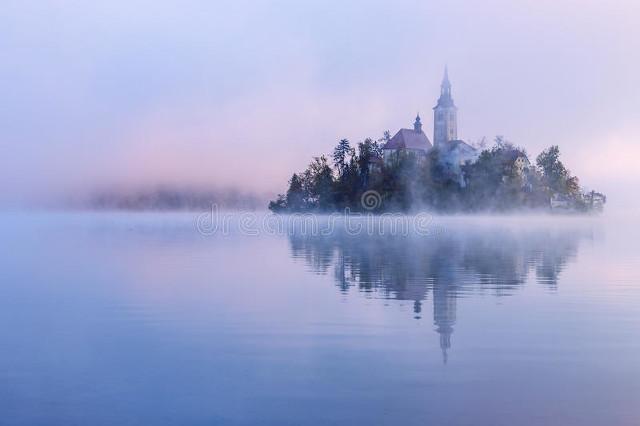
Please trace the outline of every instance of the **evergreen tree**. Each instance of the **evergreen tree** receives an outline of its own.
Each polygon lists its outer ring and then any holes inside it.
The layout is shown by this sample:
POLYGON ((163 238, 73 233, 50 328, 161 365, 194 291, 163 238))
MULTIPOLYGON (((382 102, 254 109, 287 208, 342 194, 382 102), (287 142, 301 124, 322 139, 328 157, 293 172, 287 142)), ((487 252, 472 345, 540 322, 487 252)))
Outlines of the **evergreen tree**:
POLYGON ((357 161, 361 184, 361 188, 365 191, 369 183, 370 167, 373 159, 382 157, 382 151, 380 145, 370 138, 366 138, 364 141, 358 144, 358 150, 357 161))
POLYGON ((351 157, 355 154, 353 148, 351 148, 349 141, 346 139, 342 139, 335 148, 333 154, 333 160, 339 176, 342 176, 345 172, 348 166, 351 157))
POLYGON ((317 209, 325 211, 333 208, 333 188, 334 184, 333 175, 333 171, 329 165, 325 156, 315 157, 303 175, 302 186, 306 196, 306 207, 309 209, 317 209))
POLYGON ((286 206, 288 210, 296 212, 301 211, 305 209, 305 203, 306 199, 305 192, 302 181, 298 174, 294 173, 291 178, 289 182, 289 188, 286 194, 286 206))

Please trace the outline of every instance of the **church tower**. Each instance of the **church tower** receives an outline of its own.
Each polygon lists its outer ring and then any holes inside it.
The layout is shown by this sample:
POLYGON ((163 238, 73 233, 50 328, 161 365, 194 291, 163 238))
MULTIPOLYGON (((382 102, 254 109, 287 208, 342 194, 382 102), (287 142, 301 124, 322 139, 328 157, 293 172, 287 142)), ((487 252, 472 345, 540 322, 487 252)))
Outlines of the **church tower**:
POLYGON ((448 77, 448 70, 445 66, 445 72, 441 87, 441 94, 436 106, 434 108, 434 146, 438 147, 447 142, 453 140, 457 140, 457 109, 451 95, 451 84, 448 77))

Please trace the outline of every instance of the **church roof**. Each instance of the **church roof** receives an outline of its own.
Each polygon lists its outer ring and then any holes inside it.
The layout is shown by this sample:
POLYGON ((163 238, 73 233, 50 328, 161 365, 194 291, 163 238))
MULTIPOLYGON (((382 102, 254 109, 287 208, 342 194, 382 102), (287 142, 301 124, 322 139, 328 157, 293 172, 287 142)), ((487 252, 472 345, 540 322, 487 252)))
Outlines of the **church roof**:
POLYGON ((478 150, 461 140, 453 140, 451 141, 445 142, 439 145, 438 149, 440 150, 440 161, 453 165, 457 164, 461 165, 468 161, 473 161, 477 158, 479 154, 478 150))
POLYGON ((442 144, 441 148, 442 150, 451 151, 456 150, 475 153, 477 150, 473 147, 465 142, 461 140, 452 140, 442 144))
POLYGON ((422 131, 418 132, 412 129, 400 129, 385 145, 382 149, 407 149, 428 151, 433 147, 426 134, 422 131))

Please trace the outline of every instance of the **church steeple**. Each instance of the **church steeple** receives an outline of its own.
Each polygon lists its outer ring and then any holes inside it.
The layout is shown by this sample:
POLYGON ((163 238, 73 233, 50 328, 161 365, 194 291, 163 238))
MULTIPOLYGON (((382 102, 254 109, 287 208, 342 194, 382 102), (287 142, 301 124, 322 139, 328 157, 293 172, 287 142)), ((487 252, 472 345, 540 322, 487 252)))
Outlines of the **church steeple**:
POLYGON ((451 84, 449 79, 448 70, 448 66, 445 66, 444 76, 441 85, 441 92, 440 97, 438 101, 438 106, 455 106, 451 95, 451 84))
POLYGON ((448 66, 445 66, 445 68, 443 80, 441 84, 441 97, 444 97, 451 98, 451 84, 449 80, 448 71, 448 66))
POLYGON ((417 134, 418 133, 422 132, 422 126, 421 119, 419 113, 418 113, 415 120, 414 125, 414 130, 417 134))
POLYGON ((451 93, 451 85, 448 73, 448 67, 445 66, 444 76, 441 85, 441 93, 434 110, 434 146, 440 146, 449 141, 457 139, 457 108, 454 103, 451 93))

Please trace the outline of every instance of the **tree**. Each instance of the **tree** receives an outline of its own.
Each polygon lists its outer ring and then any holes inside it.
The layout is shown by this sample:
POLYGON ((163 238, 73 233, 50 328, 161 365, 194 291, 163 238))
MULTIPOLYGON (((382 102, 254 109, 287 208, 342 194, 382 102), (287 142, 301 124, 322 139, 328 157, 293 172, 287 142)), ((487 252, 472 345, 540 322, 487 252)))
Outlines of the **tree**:
POLYGON ((339 177, 344 174, 348 166, 350 160, 355 154, 354 148, 351 148, 349 141, 346 139, 342 139, 335 148, 333 152, 333 161, 336 168, 338 172, 339 177))
POLYGON ((302 185, 304 191, 306 195, 306 206, 311 209, 330 210, 333 206, 333 187, 334 183, 333 176, 333 171, 329 165, 325 156, 315 157, 303 174, 302 185))
POLYGON ((289 182, 289 188, 286 194, 286 208, 291 211, 297 212, 305 209, 306 197, 305 191, 303 187, 303 183, 301 178, 295 172, 289 182))
POLYGON ((543 151, 536 159, 536 163, 542 172, 542 177, 543 185, 545 186, 549 196, 556 194, 575 199, 579 198, 580 192, 579 182, 577 177, 571 176, 570 172, 559 159, 560 153, 558 146, 554 145, 543 151))
POLYGON ((268 207, 269 210, 275 213, 283 212, 287 209, 287 205, 285 195, 281 194, 278 194, 276 200, 274 201, 270 201, 268 207))
POLYGON ((563 190, 563 186, 568 174, 566 169, 563 164, 559 160, 560 152, 558 146, 554 145, 546 149, 537 157, 536 162, 537 166, 542 170, 544 182, 551 191, 561 192, 563 190))
POLYGON ((370 167, 371 163, 374 158, 381 158, 382 154, 381 146, 370 138, 367 138, 358 144, 358 150, 357 161, 361 182, 361 188, 363 189, 367 188, 369 181, 370 167))
POLYGON ((356 160, 355 150, 350 145, 348 139, 342 139, 334 149, 333 154, 333 159, 337 174, 337 178, 334 184, 334 201, 337 208, 342 209, 353 206, 359 189, 358 168, 356 160))
POLYGON ((378 144, 379 144, 381 148, 383 144, 385 144, 391 140, 391 134, 389 130, 385 130, 383 133, 383 134, 382 138, 378 139, 378 144))
POLYGON ((462 167, 465 178, 464 198, 467 209, 478 210, 507 210, 521 206, 524 202, 526 195, 526 177, 520 168, 516 167, 516 163, 520 158, 524 158, 528 161, 526 153, 523 149, 516 147, 499 135, 495 140, 495 145, 489 149, 483 150, 477 160, 473 163, 467 164, 462 167))

